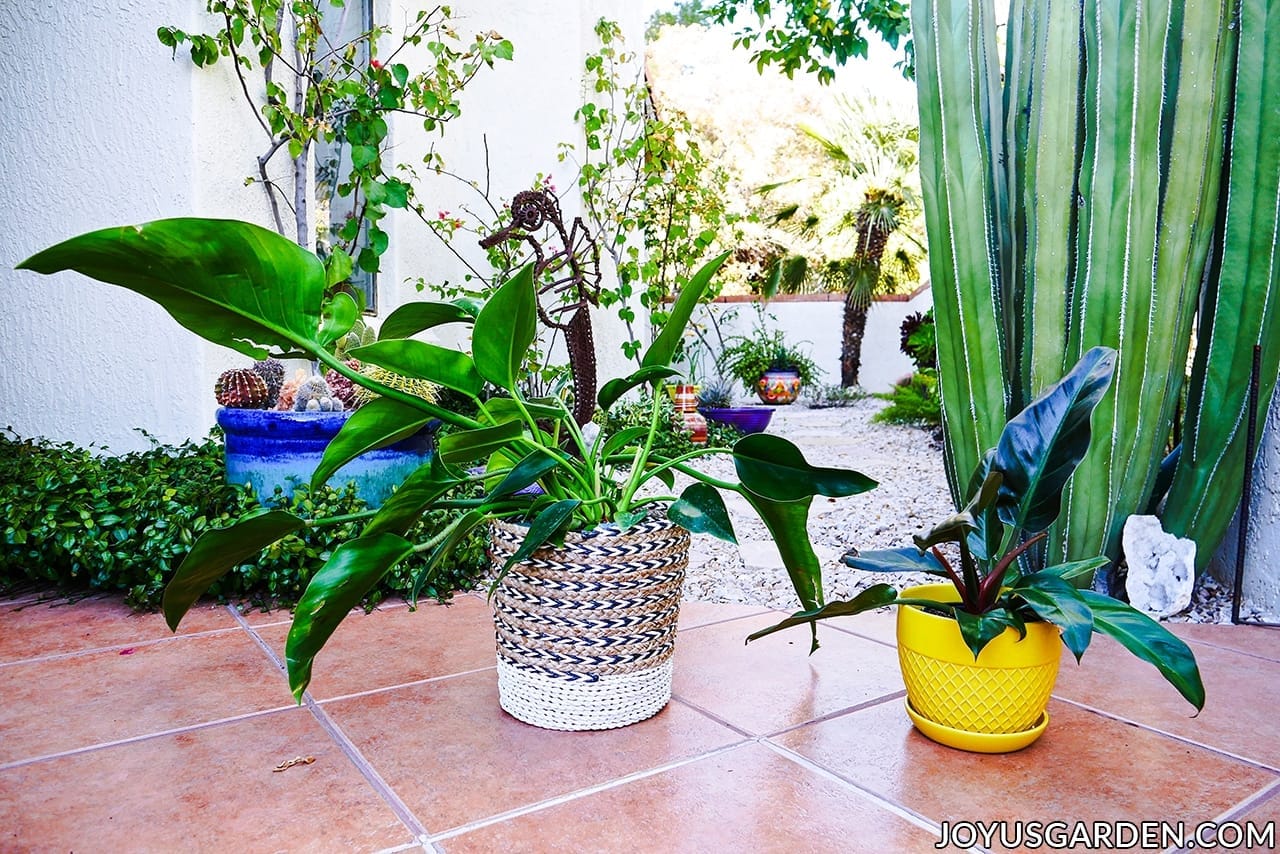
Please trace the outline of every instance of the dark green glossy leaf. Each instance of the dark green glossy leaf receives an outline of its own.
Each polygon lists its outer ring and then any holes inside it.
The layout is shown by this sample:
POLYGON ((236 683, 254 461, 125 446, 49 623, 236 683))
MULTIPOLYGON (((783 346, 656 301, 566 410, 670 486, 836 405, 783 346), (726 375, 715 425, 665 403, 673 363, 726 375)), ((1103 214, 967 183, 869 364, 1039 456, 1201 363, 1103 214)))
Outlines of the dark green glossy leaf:
POLYGON ((454 390, 473 398, 477 397, 483 388, 483 382, 471 358, 462 352, 415 340, 390 339, 352 349, 349 354, 360 361, 375 364, 402 375, 426 380, 454 390))
MULTIPOLYGON (((496 425, 523 417, 519 404, 512 398, 492 398, 484 403, 488 416, 480 416, 496 425)), ((543 404, 532 401, 523 401, 524 412, 536 420, 545 420, 560 421, 568 417, 569 413, 562 405, 543 404)))
POLYGON ((778 623, 748 636, 747 642, 759 639, 775 632, 795 626, 814 623, 818 620, 842 616, 849 616, 893 604, 897 599, 897 591, 889 584, 876 584, 863 590, 850 600, 833 602, 819 608, 798 612, 778 623))
POLYGON ((533 264, 524 267, 498 289, 485 304, 476 319, 472 340, 473 356, 476 368, 482 377, 500 388, 509 390, 516 388, 521 377, 523 360, 536 335, 536 296, 533 278, 533 264))
POLYGON ((301 349, 313 354, 321 349, 317 337, 326 278, 323 265, 316 256, 278 234, 252 224, 228 220, 180 218, 90 232, 55 245, 23 261, 18 267, 47 274, 68 270, 129 289, 161 304, 181 325, 204 338, 255 359, 267 358, 270 348, 283 352, 301 349))
POLYGON ((411 592, 410 601, 415 604, 424 585, 429 581, 445 560, 468 535, 477 527, 487 522, 489 515, 484 509, 476 508, 470 510, 454 519, 448 526, 446 536, 431 552, 426 562, 415 576, 411 592))
POLYGON ((759 433, 745 436, 736 442, 733 449, 735 467, 742 484, 754 493, 778 501, 793 501, 818 495, 837 497, 854 495, 871 489, 878 485, 875 481, 853 470, 815 467, 808 464, 799 448, 781 437, 759 433))
POLYGON ((198 539, 165 588, 162 603, 165 619, 171 630, 176 631, 183 616, 210 586, 235 566, 267 546, 305 527, 305 521, 284 510, 261 510, 244 516, 228 527, 209 530, 198 539))
POLYGON ((523 434, 523 428, 519 422, 512 421, 495 426, 451 433, 442 437, 438 444, 438 451, 442 460, 447 463, 463 463, 485 457, 505 447, 523 434))
POLYGON ((607 410, 620 398, 630 390, 644 384, 678 375, 679 371, 667 365, 656 365, 647 367, 643 367, 626 377, 613 379, 605 383, 601 388, 597 396, 597 401, 601 409, 607 410))
POLYGON ((1202 709, 1205 701, 1205 691, 1193 653, 1185 643, 1155 621, 1126 604, 1093 591, 1083 590, 1078 592, 1092 611, 1095 630, 1108 635, 1116 640, 1137 657, 1154 665, 1160 672, 1198 711, 1202 709))
POLYGON ((1090 416, 1110 384, 1116 357, 1115 351, 1104 347, 1094 347, 1085 353, 1073 369, 1005 425, 990 467, 1004 475, 997 504, 1000 519, 1010 526, 1033 533, 1046 529, 1059 516, 1063 488, 1088 449, 1091 437, 1090 416))
POLYGON ((935 575, 947 576, 943 566, 931 552, 922 553, 913 547, 900 547, 887 550, 878 550, 856 553, 849 553, 843 556, 843 562, 856 569, 877 572, 924 572, 935 575))
POLYGON ((392 444, 414 434, 432 420, 430 416, 411 406, 386 398, 378 398, 352 412, 337 434, 329 442, 311 480, 312 489, 317 489, 343 466, 363 453, 392 444))
POLYGON ((1084 560, 1076 561, 1045 568, 1042 572, 1054 574, 1078 588, 1082 587, 1087 588, 1091 586, 1096 571, 1110 563, 1109 559, 1104 556, 1084 560))
POLYGON ((667 320, 642 358, 641 367, 667 366, 671 364, 693 311, 702 299, 715 275, 731 253, 726 252, 705 263, 681 289, 669 312, 667 320))
POLYGON ((913 540, 919 550, 925 550, 940 543, 949 542, 958 542, 978 528, 973 517, 969 512, 963 511, 947 518, 937 524, 924 535, 914 535, 913 540))
POLYGON ((626 531, 642 521, 648 516, 648 509, 643 507, 636 510, 618 513, 614 521, 620 531, 626 531))
POLYGON ((357 538, 340 545, 311 580, 298 603, 286 643, 285 655, 290 687, 299 704, 310 681, 313 660, 344 618, 394 565, 412 553, 413 545, 397 535, 385 533, 374 536, 357 538))
POLYGON ((498 574, 498 579, 505 575, 511 566, 529 558, 555 535, 563 529, 582 502, 577 499, 564 499, 553 503, 541 510, 528 527, 528 532, 521 544, 502 566, 498 574))
POLYGON ((486 498, 489 502, 515 493, 533 484, 546 474, 556 468, 559 464, 558 460, 546 451, 540 448, 534 450, 516 464, 486 498))
POLYGON ((1020 626, 1009 612, 1004 610, 996 610, 977 615, 966 612, 953 605, 951 609, 965 643, 973 654, 976 661, 983 649, 993 640, 1009 628, 1020 628, 1021 634, 1025 637, 1025 626, 1020 626))
POLYGON ((355 299, 347 292, 337 292, 323 303, 321 315, 321 324, 318 335, 318 340, 321 346, 328 347, 351 331, 360 314, 360 309, 355 299))
POLYGON ((678 500, 669 505, 667 511, 668 519, 693 533, 704 533, 732 543, 737 543, 730 518, 721 494, 717 489, 705 483, 695 482, 685 489, 678 500))
MULTIPOLYGON (((822 604, 821 564, 813 550, 807 529, 808 515, 812 499, 808 497, 795 501, 780 502, 744 489, 742 494, 761 518, 775 543, 799 600, 806 610, 817 610, 822 604)), ((811 652, 818 648, 818 644, 815 625, 812 641, 811 652)))
POLYGON ((379 334, 379 340, 400 339, 408 338, 420 332, 448 323, 473 323, 476 316, 476 310, 473 305, 467 304, 432 302, 414 302, 403 305, 391 312, 383 322, 379 334))
POLYGON ((1169 493, 1181 456, 1183 446, 1180 442, 1162 461, 1159 467, 1151 496, 1145 511, 1145 515, 1157 515, 1161 503, 1169 493))
POLYGON ((1063 642, 1079 662, 1089 644, 1094 627, 1091 610, 1076 588, 1057 574, 1044 571, 1020 577, 1010 588, 1010 592, 1021 598, 1042 619, 1059 627, 1062 631, 1063 642))
POLYGON ((622 429, 606 439, 600 454, 601 459, 605 459, 637 440, 648 435, 648 427, 635 426, 622 429))
POLYGON ((423 512, 452 489, 463 482, 462 478, 450 470, 438 455, 433 455, 430 461, 416 468, 384 503, 366 526, 362 534, 366 537, 381 533, 388 532, 403 536, 423 512))

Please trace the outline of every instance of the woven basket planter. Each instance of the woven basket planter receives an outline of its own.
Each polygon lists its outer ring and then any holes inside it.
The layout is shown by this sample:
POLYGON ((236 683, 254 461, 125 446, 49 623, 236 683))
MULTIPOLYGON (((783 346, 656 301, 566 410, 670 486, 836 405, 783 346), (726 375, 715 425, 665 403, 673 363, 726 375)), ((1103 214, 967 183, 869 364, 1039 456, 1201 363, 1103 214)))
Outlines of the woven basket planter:
MULTIPOLYGON (((494 593, 499 698, 502 708, 517 719, 540 727, 559 730, 596 730, 620 727, 651 717, 667 705, 671 694, 672 666, 681 589, 688 560, 689 532, 664 519, 639 524, 623 533, 603 529, 566 535, 564 548, 544 548, 511 568, 494 593)), ((516 551, 526 532, 524 528, 496 520, 490 531, 490 556, 497 569, 516 551)))

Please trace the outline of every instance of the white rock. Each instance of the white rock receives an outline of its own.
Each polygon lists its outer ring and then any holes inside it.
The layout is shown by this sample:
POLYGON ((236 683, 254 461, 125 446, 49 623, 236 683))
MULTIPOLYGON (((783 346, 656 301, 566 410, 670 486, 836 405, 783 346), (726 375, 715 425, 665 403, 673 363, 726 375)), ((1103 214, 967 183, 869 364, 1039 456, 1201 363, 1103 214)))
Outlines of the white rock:
POLYGON ((1134 607, 1156 617, 1166 617, 1181 612, 1190 606, 1195 578, 1195 542, 1165 533, 1155 516, 1132 515, 1126 520, 1122 536, 1122 545, 1128 566, 1126 586, 1130 602, 1134 607))

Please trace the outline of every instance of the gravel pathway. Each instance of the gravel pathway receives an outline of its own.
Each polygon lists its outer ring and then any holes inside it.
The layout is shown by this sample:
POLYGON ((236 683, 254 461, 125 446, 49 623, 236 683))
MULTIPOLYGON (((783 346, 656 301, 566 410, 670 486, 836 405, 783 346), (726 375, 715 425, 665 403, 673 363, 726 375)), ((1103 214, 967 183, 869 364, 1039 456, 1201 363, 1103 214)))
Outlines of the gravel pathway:
MULTIPOLYGON (((809 409, 796 405, 777 408, 768 431, 794 441, 813 465, 852 468, 880 482, 872 491, 845 499, 814 498, 808 528, 821 563, 827 601, 847 599, 874 583, 885 581, 897 585, 936 581, 926 575, 869 573, 849 568, 840 559, 851 547, 862 550, 911 545, 911 538, 953 511, 943 469, 941 445, 928 430, 870 422, 885 403, 868 397, 840 408, 809 409)), ((684 595, 687 599, 723 603, 743 603, 792 612, 800 607, 779 556, 763 524, 742 499, 730 494, 726 500, 740 547, 708 536, 693 537, 684 595)), ((1230 623, 1230 591, 1205 574, 1198 580, 1190 609, 1169 619, 1178 622, 1230 623)), ((731 459, 714 458, 703 463, 708 474, 735 480, 731 459)), ((1254 616, 1246 603, 1246 619, 1254 616)))
MULTIPOLYGON (((827 599, 845 599, 881 580, 895 583, 932 580, 922 575, 887 576, 850 569, 839 560, 849 548, 872 549, 909 545, 912 537, 949 513, 952 506, 942 466, 941 447, 926 430, 870 422, 885 403, 870 397, 843 408, 809 409, 798 406, 778 407, 768 431, 794 442, 813 465, 852 468, 880 482, 872 491, 845 499, 815 498, 811 510, 809 528, 822 568, 827 599)), ((794 611, 798 606, 793 589, 765 527, 741 498, 729 495, 727 502, 740 547, 706 536, 694 537, 684 597, 703 601, 753 604, 794 611)), ((716 458, 704 463, 707 473, 734 480, 730 459, 716 458)))

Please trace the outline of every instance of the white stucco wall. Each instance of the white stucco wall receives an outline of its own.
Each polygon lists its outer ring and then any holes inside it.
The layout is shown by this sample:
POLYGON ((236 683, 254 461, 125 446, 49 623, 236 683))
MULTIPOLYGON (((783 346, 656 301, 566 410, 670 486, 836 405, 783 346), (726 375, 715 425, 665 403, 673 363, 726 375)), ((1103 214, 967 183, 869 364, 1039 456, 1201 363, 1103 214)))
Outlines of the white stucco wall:
MULTIPOLYGON (((0 153, 6 166, 0 204, 12 227, 0 257, 0 355, 0 423, 22 435, 106 446, 118 452, 147 446, 136 426, 169 443, 205 434, 213 422, 212 382, 220 371, 245 359, 182 330, 158 306, 129 292, 69 273, 48 277, 12 269, 17 262, 50 244, 95 228, 183 215, 235 217, 270 225, 261 190, 243 185, 262 149, 262 136, 228 68, 194 69, 181 53, 175 62, 154 35, 163 23, 191 31, 207 30, 201 4, 183 0, 86 1, 68 5, 0 3, 0 153)), ((582 56, 595 45, 591 27, 602 14, 623 22, 632 45, 639 48, 643 24, 642 4, 613 0, 514 2, 510 0, 468 0, 452 4, 463 35, 494 28, 515 42, 516 60, 482 72, 465 95, 463 120, 450 128, 441 149, 459 173, 484 177, 481 134, 489 135, 494 196, 509 197, 541 170, 568 184, 573 178, 556 160, 558 142, 577 139, 572 117, 580 99, 582 56)), ((399 216, 390 223, 392 245, 381 284, 382 314, 417 293, 404 279, 460 275, 417 220, 399 216)), ((397 25, 420 8, 404 0, 376 0, 379 20, 397 25)), ((597 333, 606 377, 618 338, 602 319, 597 333)), ((439 198, 441 207, 455 206, 461 190, 423 189, 424 198, 439 198)), ((405 159, 416 162, 410 128, 393 128, 405 159)))
MULTIPOLYGON (((908 301, 877 301, 870 308, 863 342, 860 375, 862 389, 871 392, 887 392, 899 380, 913 373, 913 363, 900 351, 900 325, 907 315, 928 310, 932 303, 931 290, 925 288, 908 301)), ((796 300, 773 300, 765 304, 766 322, 783 330, 788 340, 804 344, 818 366, 825 372, 821 382, 828 385, 838 385, 840 380, 840 357, 843 328, 843 302, 834 299, 830 301, 796 300)), ((718 302, 700 311, 712 311, 723 318, 721 328, 724 335, 744 335, 751 332, 757 321, 756 303, 748 302, 718 302)), ((702 316, 695 314, 695 322, 702 316)))
MULTIPOLYGON (((1269 410, 1266 426, 1260 440, 1253 472, 1253 487, 1245 553, 1243 595, 1244 602, 1257 608, 1268 621, 1280 620, 1280 397, 1269 410)), ((1209 571, 1229 588, 1234 588, 1234 582, 1240 519, 1238 511, 1221 546, 1210 562, 1209 571)))
POLYGON ((0 3, 0 158, 6 165, 0 187, 0 208, 9 224, 9 236, 0 250, 0 297, 4 304, 0 336, 0 421, 24 436, 39 434, 83 444, 98 442, 118 452, 147 445, 131 428, 141 426, 166 441, 204 433, 209 423, 202 401, 209 396, 203 365, 205 345, 173 323, 162 310, 139 296, 68 273, 50 277, 12 270, 16 262, 53 243, 90 229, 191 213, 194 204, 191 75, 189 64, 173 63, 154 35, 161 22, 193 27, 195 4, 181 0, 121 3, 99 0, 69 4, 0 3))

